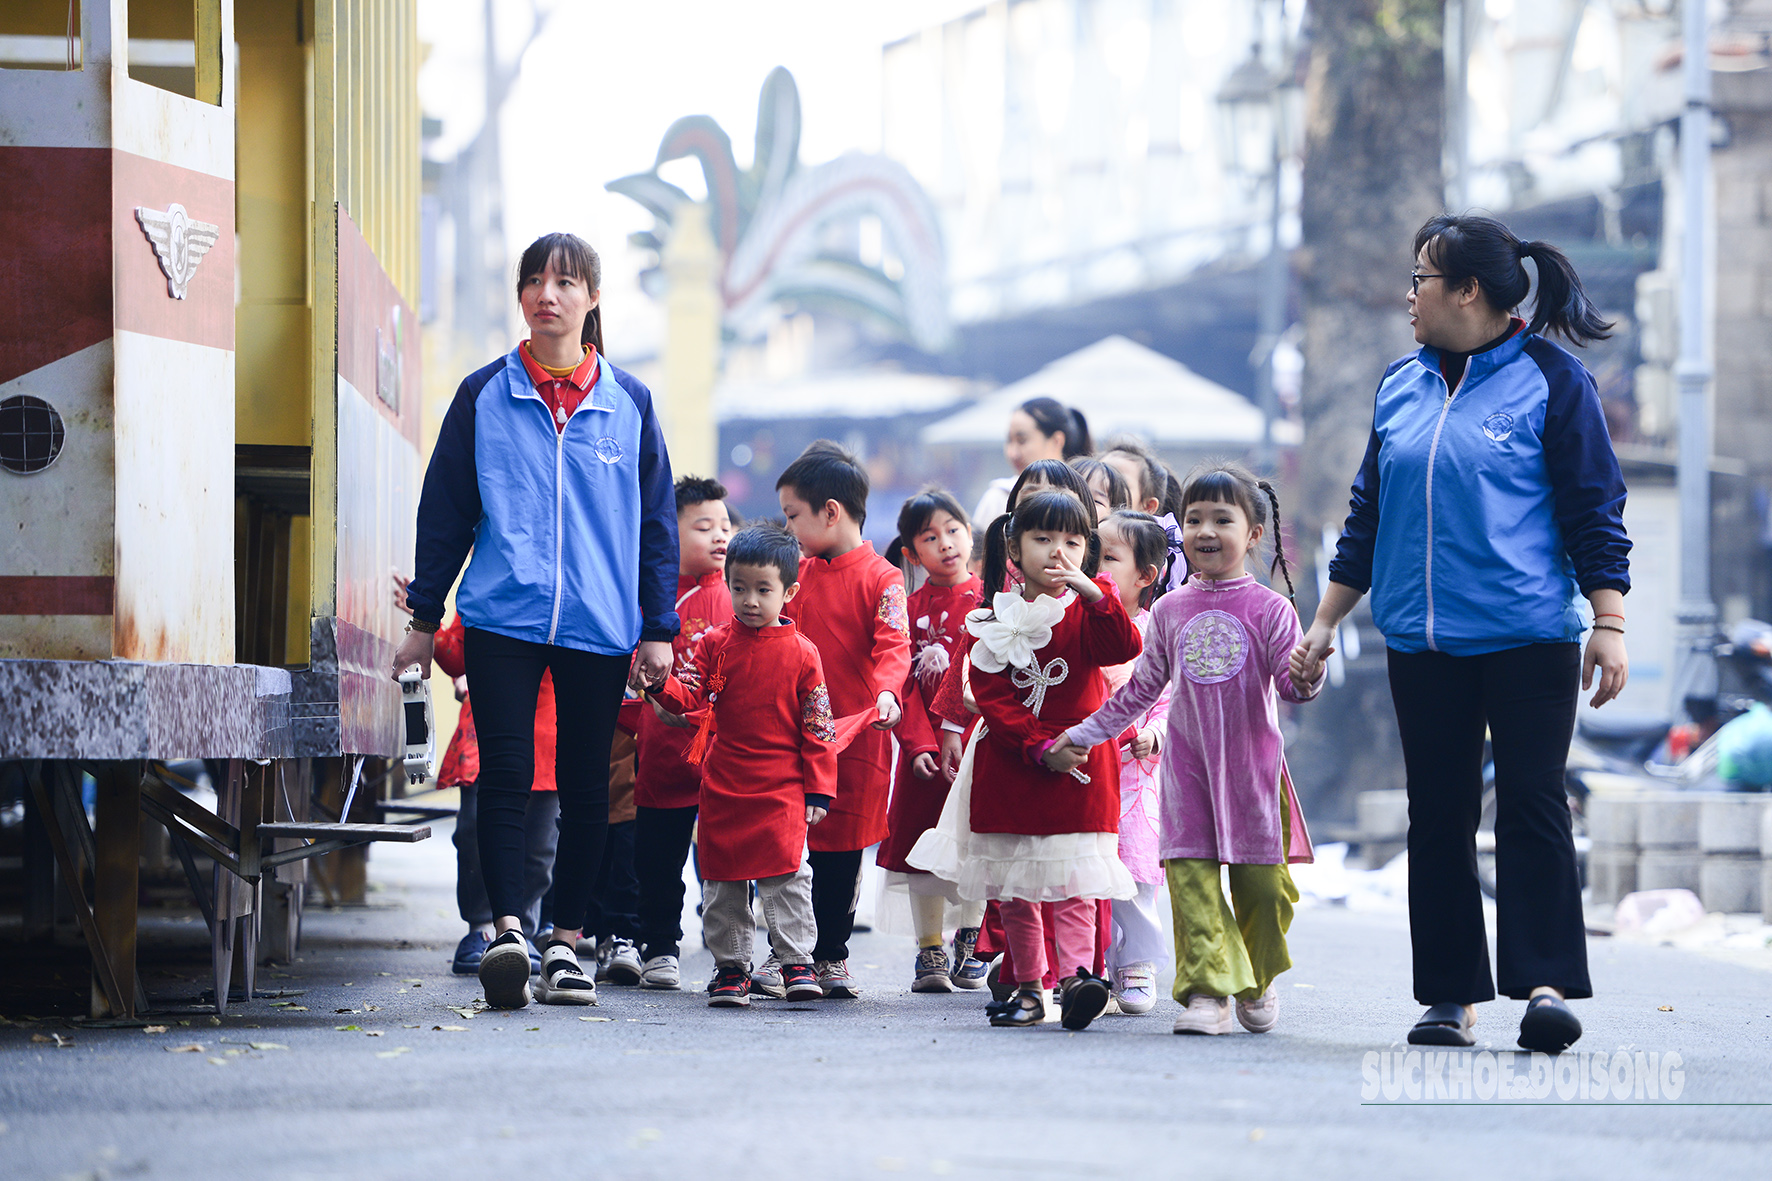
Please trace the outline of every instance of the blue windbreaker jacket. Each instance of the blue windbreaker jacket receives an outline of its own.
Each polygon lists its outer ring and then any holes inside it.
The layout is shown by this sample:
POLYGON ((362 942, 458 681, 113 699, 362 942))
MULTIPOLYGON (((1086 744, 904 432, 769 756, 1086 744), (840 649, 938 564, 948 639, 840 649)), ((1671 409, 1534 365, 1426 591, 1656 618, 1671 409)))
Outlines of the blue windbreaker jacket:
POLYGON ((440 623, 445 597, 471 547, 474 553, 455 600, 465 625, 521 640, 613 655, 630 654, 641 640, 670 640, 679 630, 675 604, 678 564, 675 500, 668 455, 648 388, 600 357, 598 378, 561 432, 556 430, 548 407, 534 388, 516 350, 464 379, 447 411, 425 478, 418 511, 415 574, 407 594, 415 619, 440 623))
POLYGON ((1607 587, 1629 592, 1629 542, 1622 520, 1626 491, 1592 376, 1570 352, 1517 326, 1514 335, 1490 351, 1470 356, 1460 387, 1449 391, 1437 351, 1427 346, 1389 366, 1376 392, 1373 427, 1329 578, 1364 592, 1371 588, 1373 620, 1391 648, 1404 652, 1439 651, 1454 655, 1477 655, 1533 643, 1578 640, 1589 621, 1583 594, 1607 587))

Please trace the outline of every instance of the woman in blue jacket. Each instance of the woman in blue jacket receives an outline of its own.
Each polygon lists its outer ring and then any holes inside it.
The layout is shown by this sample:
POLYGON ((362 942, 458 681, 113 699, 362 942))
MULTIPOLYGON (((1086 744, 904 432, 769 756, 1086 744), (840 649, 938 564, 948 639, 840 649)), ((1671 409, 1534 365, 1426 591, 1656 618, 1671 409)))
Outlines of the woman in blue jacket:
POLYGON ((1608 335, 1567 258, 1549 243, 1522 241, 1492 218, 1439 216, 1417 233, 1409 304, 1418 350, 1391 364, 1379 385, 1369 446, 1352 487, 1350 511, 1313 624, 1292 657, 1295 674, 1308 680, 1331 649, 1333 630, 1369 589, 1375 624, 1386 638, 1390 681, 1405 759, 1409 805, 1409 892, 1415 997, 1429 1008, 1408 1036, 1413 1045, 1471 1045, 1474 1004, 1494 998, 1475 857, 1485 729, 1491 737, 1496 776, 1497 977, 1502 995, 1528 1000, 1518 1043, 1528 1049, 1559 1053, 1581 1035, 1565 999, 1591 997, 1578 871, 1563 780, 1581 681, 1596 707, 1618 695, 1628 675, 1623 609, 1630 545, 1621 521, 1626 492, 1592 377, 1575 357, 1542 335, 1548 329, 1579 345, 1608 335), (1537 265, 1538 293, 1530 325, 1511 314, 1529 294, 1528 258, 1537 265))
POLYGON ((415 575, 406 593, 414 619, 394 658, 395 675, 414 664, 428 668, 445 596, 472 550, 455 602, 465 630, 465 668, 473 696, 480 754, 478 840, 483 876, 498 930, 478 969, 487 1003, 517 1009, 531 1000, 529 949, 522 933, 525 809, 533 776, 534 714, 542 672, 551 671, 556 700, 559 813, 553 939, 544 951, 537 994, 543 1003, 591 1004, 596 990, 574 953, 607 832, 609 750, 625 686, 661 679, 670 668, 678 561, 675 501, 669 460, 649 389, 601 357, 599 257, 585 242, 570 234, 550 234, 534 242, 521 257, 517 291, 531 337, 507 355, 465 378, 448 409, 424 481, 418 512, 415 575))

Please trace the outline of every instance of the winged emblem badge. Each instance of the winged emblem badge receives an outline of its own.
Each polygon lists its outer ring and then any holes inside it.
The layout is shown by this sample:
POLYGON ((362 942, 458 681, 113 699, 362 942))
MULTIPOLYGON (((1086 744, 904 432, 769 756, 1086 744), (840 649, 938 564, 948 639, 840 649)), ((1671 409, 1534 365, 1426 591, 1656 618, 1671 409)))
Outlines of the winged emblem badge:
POLYGON ((142 207, 135 208, 135 215, 145 235, 153 245, 160 267, 167 278, 169 296, 176 299, 186 299, 187 286, 203 256, 214 246, 219 234, 219 225, 191 220, 182 204, 172 203, 164 212, 142 207))

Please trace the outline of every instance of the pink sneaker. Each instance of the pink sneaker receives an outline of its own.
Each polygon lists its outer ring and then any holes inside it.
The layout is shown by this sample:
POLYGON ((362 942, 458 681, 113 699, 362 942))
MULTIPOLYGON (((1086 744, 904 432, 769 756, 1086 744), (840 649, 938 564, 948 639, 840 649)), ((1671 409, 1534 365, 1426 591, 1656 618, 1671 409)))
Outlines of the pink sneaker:
POLYGON ((1278 1000, 1275 988, 1271 983, 1266 991, 1253 1001, 1237 1001, 1235 1007, 1237 1020, 1251 1033, 1264 1033, 1272 1030, 1277 1022, 1278 1000))
POLYGON ((1233 1029, 1232 1005, 1229 998, 1192 994, 1188 998, 1183 1011, 1174 1024, 1172 1033, 1192 1035, 1215 1035, 1231 1033, 1233 1029))

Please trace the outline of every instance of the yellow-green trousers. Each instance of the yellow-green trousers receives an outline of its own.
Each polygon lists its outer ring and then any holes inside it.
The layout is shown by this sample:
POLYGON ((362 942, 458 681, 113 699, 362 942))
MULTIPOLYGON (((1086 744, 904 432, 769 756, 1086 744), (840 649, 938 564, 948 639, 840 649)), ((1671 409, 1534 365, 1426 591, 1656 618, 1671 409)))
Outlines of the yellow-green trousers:
MULTIPOLYGON (((1253 1000, 1259 998, 1277 977, 1292 966, 1285 939, 1299 895, 1286 864, 1229 864, 1228 871, 1231 899, 1226 900, 1217 859, 1170 859, 1164 862, 1173 912, 1176 970, 1173 998, 1185 1005, 1190 994, 1253 1000)), ((1289 848, 1290 815, 1282 797, 1282 851, 1289 848)))

